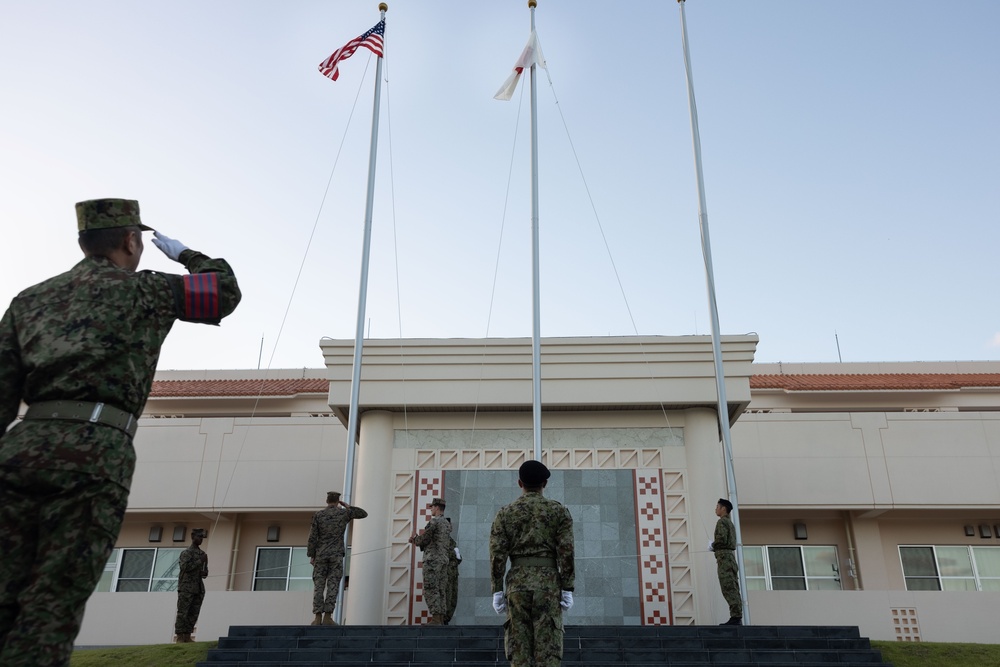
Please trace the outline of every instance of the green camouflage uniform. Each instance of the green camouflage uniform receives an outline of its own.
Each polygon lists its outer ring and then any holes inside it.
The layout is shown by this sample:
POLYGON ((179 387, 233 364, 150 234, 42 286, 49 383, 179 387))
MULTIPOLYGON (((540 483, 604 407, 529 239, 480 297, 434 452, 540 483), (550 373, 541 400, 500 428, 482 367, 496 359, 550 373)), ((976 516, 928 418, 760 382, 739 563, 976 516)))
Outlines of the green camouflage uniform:
POLYGON ((454 554, 451 535, 451 525, 444 516, 432 516, 422 534, 418 534, 412 543, 421 548, 423 555, 423 599, 432 616, 443 622, 447 616, 449 592, 449 575, 448 571, 450 559, 454 554))
POLYGON ((569 510, 558 502, 544 497, 540 492, 525 492, 516 500, 499 511, 493 522, 490 535, 491 582, 493 592, 504 591, 504 575, 509 558, 512 565, 506 575, 506 593, 508 617, 504 625, 506 653, 512 667, 551 667, 561 664, 563 649, 563 628, 560 598, 562 590, 573 591, 575 582, 573 523, 569 510), (554 561, 555 567, 535 564, 519 565, 514 563, 523 558, 531 558, 535 562, 554 561))
POLYGON ((723 596, 729 605, 730 618, 742 618, 742 601, 740 592, 738 563, 735 555, 736 543, 736 536, 735 525, 728 516, 723 516, 718 519, 714 534, 712 546, 717 562, 718 576, 723 596))
POLYGON ((332 614, 336 606, 340 583, 343 576, 343 568, 345 552, 344 536, 348 523, 355 519, 364 519, 369 515, 360 507, 345 508, 337 504, 314 513, 307 545, 307 556, 313 560, 313 579, 314 587, 313 614, 328 613, 332 614))
MULTIPOLYGON (((54 419, 29 419, 19 422, 0 437, 0 631, 0 665, 7 667, 66 667, 87 604, 117 539, 126 506, 135 460, 131 438, 123 431, 105 424, 54 419)), ((227 262, 186 249, 179 260, 194 276, 183 276, 145 271, 129 272, 100 257, 85 258, 69 271, 29 288, 16 296, 0 322, 0 430, 15 420, 20 404, 59 400, 103 402, 139 417, 150 391, 161 346, 175 320, 215 323, 233 311, 241 298, 236 279, 227 262)))
POLYGON ((193 544, 182 552, 179 558, 178 591, 177 611, 175 621, 175 634, 191 634, 194 630, 205 595, 205 588, 203 580, 208 574, 208 555, 196 545, 193 544))
POLYGON ((458 582, 459 572, 458 567, 461 561, 457 552, 458 550, 457 543, 453 538, 449 536, 449 546, 450 548, 448 570, 448 591, 447 606, 444 620, 445 624, 449 623, 453 616, 457 606, 458 596, 458 582))

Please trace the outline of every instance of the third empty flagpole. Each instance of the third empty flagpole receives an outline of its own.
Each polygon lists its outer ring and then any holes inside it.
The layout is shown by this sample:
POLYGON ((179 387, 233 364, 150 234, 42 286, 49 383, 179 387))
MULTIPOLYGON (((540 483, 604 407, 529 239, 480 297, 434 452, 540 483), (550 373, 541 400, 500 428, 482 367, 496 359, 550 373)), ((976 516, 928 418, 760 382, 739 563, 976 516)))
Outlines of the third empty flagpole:
MULTIPOLYGON (((536 64, 532 62, 530 69, 531 156, 531 219, 532 241, 532 292, 533 296, 532 357, 533 432, 534 460, 541 461, 542 440, 541 431, 541 397, 540 342, 540 289, 539 266, 539 206, 538 183, 538 159, 536 81, 536 64)), ((535 14, 536 0, 528 0, 531 18, 531 34, 535 34, 535 14)))
POLYGON ((728 496, 733 505, 732 517, 735 527, 737 547, 736 553, 739 569, 740 589, 743 602, 743 620, 745 624, 750 624, 750 612, 748 603, 735 474, 734 470, 729 418, 724 378, 724 372, 720 340, 720 329, 715 290, 701 154, 700 137, 684 9, 686 0, 678 0, 680 12, 683 50, 690 112, 698 198, 699 221, 705 266, 712 327, 712 342, 718 400, 717 409, 724 454, 728 496))

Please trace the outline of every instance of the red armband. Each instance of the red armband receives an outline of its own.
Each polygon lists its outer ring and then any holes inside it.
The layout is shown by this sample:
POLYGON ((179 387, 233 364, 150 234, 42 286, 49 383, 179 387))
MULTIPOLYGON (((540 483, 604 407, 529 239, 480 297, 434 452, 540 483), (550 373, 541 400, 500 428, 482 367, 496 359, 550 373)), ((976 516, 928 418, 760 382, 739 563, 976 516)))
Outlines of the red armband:
POLYGON ((184 319, 190 321, 203 321, 214 322, 220 320, 219 289, 218 275, 214 273, 198 273, 183 276, 184 292, 184 319))

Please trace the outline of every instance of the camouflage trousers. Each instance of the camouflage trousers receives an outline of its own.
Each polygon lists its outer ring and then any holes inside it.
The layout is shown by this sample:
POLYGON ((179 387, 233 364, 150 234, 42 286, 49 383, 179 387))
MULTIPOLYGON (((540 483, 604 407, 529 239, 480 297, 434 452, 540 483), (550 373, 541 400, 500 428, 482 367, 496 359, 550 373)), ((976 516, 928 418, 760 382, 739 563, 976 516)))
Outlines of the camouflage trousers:
POLYGON ((730 617, 737 618, 743 616, 739 580, 739 571, 735 551, 717 551, 716 555, 719 581, 723 596, 728 604, 730 617))
POLYGON ((343 576, 343 556, 331 559, 316 560, 313 567, 313 581, 314 585, 313 614, 328 613, 332 614, 335 609, 339 592, 340 583, 343 576))
POLYGON ((511 667, 556 667, 561 664, 563 652, 563 639, 564 633, 559 591, 550 590, 536 590, 511 592, 507 594, 508 618, 504 624, 505 636, 505 651, 511 667))
POLYGON ((191 634, 194 630, 205 595, 204 586, 192 586, 187 588, 178 587, 178 595, 174 634, 191 634))
POLYGON ((69 665, 74 640, 79 632, 87 600, 95 589, 119 533, 128 498, 128 489, 100 477, 81 473, 0 466, 0 576, 0 665, 7 667, 65 667, 69 665))
POLYGON ((447 616, 450 584, 449 583, 448 562, 435 559, 430 561, 426 560, 423 563, 423 599, 432 615, 443 621, 447 616))
POLYGON ((448 589, 447 604, 444 619, 445 623, 450 622, 457 606, 458 596, 458 566, 454 563, 449 563, 448 570, 448 589))

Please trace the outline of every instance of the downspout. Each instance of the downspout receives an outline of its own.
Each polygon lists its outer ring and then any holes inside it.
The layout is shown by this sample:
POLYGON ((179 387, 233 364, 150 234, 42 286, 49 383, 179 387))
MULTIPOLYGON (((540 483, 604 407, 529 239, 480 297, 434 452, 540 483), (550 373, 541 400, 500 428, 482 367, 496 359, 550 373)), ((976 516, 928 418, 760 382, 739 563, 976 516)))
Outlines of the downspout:
POLYGON ((846 539, 848 548, 849 556, 848 561, 849 573, 854 582, 854 589, 859 591, 864 589, 863 588, 858 572, 856 556, 853 540, 853 533, 854 529, 853 516, 850 510, 844 510, 846 539))
POLYGON ((242 514, 237 513, 235 524, 236 522, 232 546, 231 563, 227 586, 227 591, 233 591, 235 578, 237 573, 237 560, 239 549, 239 545, 242 523, 242 514))

